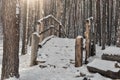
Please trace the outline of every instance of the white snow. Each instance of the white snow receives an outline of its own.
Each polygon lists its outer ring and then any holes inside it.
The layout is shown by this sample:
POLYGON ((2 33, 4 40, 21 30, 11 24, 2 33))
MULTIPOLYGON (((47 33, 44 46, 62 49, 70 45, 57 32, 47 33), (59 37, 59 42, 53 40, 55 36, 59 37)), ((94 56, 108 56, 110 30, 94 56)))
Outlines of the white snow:
POLYGON ((115 63, 118 63, 115 61, 109 61, 105 60, 95 59, 95 60, 88 64, 87 66, 93 67, 101 70, 108 71, 109 70, 114 72, 118 72, 120 69, 119 68, 115 68, 115 63))
POLYGON ((82 36, 78 36, 77 38, 84 38, 82 36))
POLYGON ((46 38, 40 43, 38 44, 42 46, 42 44, 43 46, 45 42, 50 39, 56 36, 53 35, 51 36, 50 36, 46 38))
POLYGON ((33 34, 35 34, 39 37, 40 36, 38 32, 34 32, 33 34))
POLYGON ((61 22, 56 19, 52 14, 48 15, 44 17, 37 21, 41 23, 43 20, 50 18, 54 19, 56 22, 63 26, 61 22))
POLYGON ((112 47, 107 47, 104 51, 105 54, 111 54, 116 55, 120 55, 120 48, 119 47, 111 46, 112 47))
POLYGON ((8 79, 4 79, 7 80, 21 80, 14 77, 12 77, 8 79))
POLYGON ((106 78, 105 78, 99 74, 97 73, 93 76, 95 77, 90 79, 93 80, 110 80, 112 79, 106 78))
MULTIPOLYGON (((87 69, 86 66, 88 65, 84 65, 81 67, 76 68, 74 67, 75 59, 75 39, 61 38, 54 37, 48 41, 42 48, 39 48, 37 60, 43 62, 38 65, 32 67, 28 66, 30 65, 30 47, 28 47, 28 54, 24 55, 25 56, 20 55, 20 79, 17 80, 83 80, 84 76, 92 80, 113 80, 105 77, 104 77, 97 73, 95 74, 90 73, 87 69), (82 76, 80 76, 80 72, 81 73, 86 75, 82 76)), ((96 56, 92 57, 89 58, 91 64, 94 63, 94 60, 99 60, 101 59, 101 55, 106 52, 108 54, 110 49, 112 53, 120 52, 118 47, 107 47, 106 50, 101 50, 101 47, 97 46, 97 52, 96 56)), ((0 40, 0 68, 1 68, 3 48, 2 42, 0 40)), ((112 69, 112 65, 114 65, 110 63, 112 62, 107 61, 108 67, 110 69, 112 69)), ((98 64, 96 66, 106 69, 104 66, 100 67, 102 66, 98 64)), ((8 80, 13 80, 16 78, 11 78, 8 80)), ((103 61, 103 63, 106 63, 106 61, 103 61)), ((1 75, 1 70, 0 73, 1 75)))
POLYGON ((37 21, 41 23, 43 20, 48 18, 52 16, 53 15, 49 15, 45 17, 44 17, 37 21))
POLYGON ((67 39, 57 38, 52 38, 49 42, 45 43, 47 44, 42 47, 44 48, 40 48, 38 54, 39 52, 37 60, 39 61, 43 60, 41 61, 47 60, 46 64, 56 65, 56 67, 60 67, 61 65, 61 67, 65 66, 69 66, 68 65, 70 61, 70 59, 73 59, 74 61, 74 55, 75 41, 74 39, 69 39, 65 38, 67 39), (64 41, 64 45, 63 43, 64 41))

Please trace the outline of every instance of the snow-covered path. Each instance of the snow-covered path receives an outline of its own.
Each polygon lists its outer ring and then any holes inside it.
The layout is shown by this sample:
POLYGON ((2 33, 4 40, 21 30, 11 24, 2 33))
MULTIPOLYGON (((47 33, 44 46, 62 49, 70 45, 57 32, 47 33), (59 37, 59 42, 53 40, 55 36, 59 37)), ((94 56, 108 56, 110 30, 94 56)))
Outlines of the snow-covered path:
POLYGON ((74 61, 75 49, 74 50, 75 46, 75 40, 74 39, 70 39, 64 38, 66 39, 60 38, 52 38, 51 40, 47 42, 48 43, 44 45, 42 49, 41 47, 38 52, 38 59, 36 60, 41 61, 45 61, 43 60, 47 61, 44 63, 47 64, 56 65, 56 67, 71 66, 69 65, 70 63, 70 61, 74 61))
MULTIPOLYGON (((76 68, 74 67, 75 59, 75 39, 61 38, 55 37, 50 40, 41 48, 39 48, 37 61, 40 61, 39 65, 33 66, 35 67, 31 67, 29 66, 30 60, 30 56, 29 52, 27 55, 21 56, 20 54, 20 80, 83 80, 84 77, 87 77, 91 79, 92 80, 112 80, 107 78, 106 78, 97 73, 95 74, 89 73, 86 67, 86 65, 81 66, 83 67, 76 68), (83 75, 80 75, 81 74, 83 75)), ((109 52, 109 49, 114 49, 113 52, 119 51, 119 48, 114 47, 112 46, 111 48, 109 47, 106 48, 106 50, 101 50, 101 47, 97 46, 97 52, 96 56, 88 58, 91 63, 94 59, 101 59, 101 57, 102 53, 107 52, 109 52)), ((1 41, 0 48, 0 53, 1 51, 0 58, 0 63, 2 60, 2 52, 3 46, 2 48, 2 43, 1 41)), ((0 65, 1 67, 1 62, 0 65)))
MULTIPOLYGON (((110 80, 110 79, 103 77, 99 74, 93 74, 89 73, 86 67, 86 65, 83 65, 83 66, 79 68, 75 68, 74 66, 75 60, 75 39, 62 38, 58 38, 57 37, 53 38, 46 43, 42 48, 39 48, 37 61, 42 62, 38 64, 40 65, 38 65, 34 67, 32 67, 24 72, 22 72, 21 76, 22 80, 27 80, 27 79, 31 80, 35 79, 36 80, 41 80, 39 79, 44 80, 83 80, 84 76, 85 77, 91 78, 91 80, 110 80), (31 76, 31 78, 26 77, 28 76, 31 76), (84 75, 79 75, 81 74, 80 73, 85 75, 83 76, 84 75), (35 77, 36 76, 38 77, 35 77)), ((98 56, 97 56, 90 58, 91 61, 96 58, 100 58, 99 54, 98 56)))

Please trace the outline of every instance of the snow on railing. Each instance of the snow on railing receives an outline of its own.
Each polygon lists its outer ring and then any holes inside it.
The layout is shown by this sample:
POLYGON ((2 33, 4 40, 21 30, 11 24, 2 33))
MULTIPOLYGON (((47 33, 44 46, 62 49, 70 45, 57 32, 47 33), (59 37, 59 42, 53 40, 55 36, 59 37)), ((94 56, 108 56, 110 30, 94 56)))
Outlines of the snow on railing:
POLYGON ((56 18, 52 15, 51 14, 47 16, 42 18, 39 20, 37 21, 40 23, 45 20, 51 18, 55 20, 59 25, 62 25, 62 23, 56 19, 56 18))
POLYGON ((51 18, 61 26, 62 32, 63 30, 64 36, 68 37, 67 36, 64 29, 62 28, 64 27, 60 21, 52 15, 51 14, 38 20, 38 24, 40 24, 44 21, 50 18, 51 18))

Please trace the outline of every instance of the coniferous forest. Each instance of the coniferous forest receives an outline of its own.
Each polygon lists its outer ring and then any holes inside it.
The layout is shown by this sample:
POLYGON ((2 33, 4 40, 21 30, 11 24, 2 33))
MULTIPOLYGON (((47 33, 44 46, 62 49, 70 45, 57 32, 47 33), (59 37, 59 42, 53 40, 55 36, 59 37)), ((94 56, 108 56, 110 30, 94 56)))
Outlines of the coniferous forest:
POLYGON ((120 78, 120 0, 0 0, 0 68, 1 80, 119 80, 120 78))

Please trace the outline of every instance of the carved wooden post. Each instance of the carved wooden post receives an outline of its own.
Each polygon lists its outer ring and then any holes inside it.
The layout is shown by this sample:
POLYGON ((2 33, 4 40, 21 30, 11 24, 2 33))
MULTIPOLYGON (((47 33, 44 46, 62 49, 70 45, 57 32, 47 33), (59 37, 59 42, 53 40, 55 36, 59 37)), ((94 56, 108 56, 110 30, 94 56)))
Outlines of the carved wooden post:
POLYGON ((31 62, 30 66, 33 66, 37 64, 36 60, 37 58, 38 45, 39 41, 39 36, 37 32, 36 32, 32 34, 32 40, 31 53, 31 62))
POLYGON ((85 59, 85 63, 87 63, 87 59, 90 55, 90 20, 86 20, 86 25, 85 38, 86 40, 85 44, 86 54, 85 59))
POLYGON ((76 39, 75 46, 75 67, 79 67, 82 66, 82 62, 83 54, 83 38, 80 36, 79 35, 76 39))

